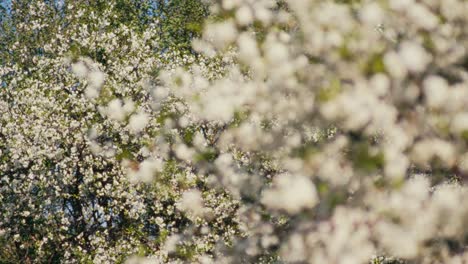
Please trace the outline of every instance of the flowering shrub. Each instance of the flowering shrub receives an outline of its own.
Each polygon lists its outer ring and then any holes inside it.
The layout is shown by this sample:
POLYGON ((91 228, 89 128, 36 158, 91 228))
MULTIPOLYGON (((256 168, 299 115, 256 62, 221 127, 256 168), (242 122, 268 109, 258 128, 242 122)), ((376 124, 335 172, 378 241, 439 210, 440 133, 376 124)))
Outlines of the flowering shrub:
MULTIPOLYGON (((19 56, 35 63, 25 71, 21 59, 1 66, 0 75, 6 80, 0 102, 2 113, 0 136, 2 181, 0 197, 2 243, 7 250, 0 255, 4 259, 91 262, 163 263, 168 262, 227 263, 465 263, 468 259, 466 251, 468 208, 462 204, 468 197, 465 185, 468 169, 467 135, 468 127, 468 28, 468 2, 460 0, 437 1, 393 0, 378 1, 225 0, 210 2, 210 14, 199 37, 193 39, 191 50, 161 49, 157 23, 138 29, 124 25, 109 27, 116 7, 110 4, 99 17, 87 12, 87 23, 74 18, 64 37, 62 31, 51 39, 46 51, 55 56, 19 56), (62 256, 52 249, 60 245, 65 248, 62 256), (99 46, 99 56, 88 51, 99 46)), ((76 16, 86 13, 83 8, 69 14, 76 16)))

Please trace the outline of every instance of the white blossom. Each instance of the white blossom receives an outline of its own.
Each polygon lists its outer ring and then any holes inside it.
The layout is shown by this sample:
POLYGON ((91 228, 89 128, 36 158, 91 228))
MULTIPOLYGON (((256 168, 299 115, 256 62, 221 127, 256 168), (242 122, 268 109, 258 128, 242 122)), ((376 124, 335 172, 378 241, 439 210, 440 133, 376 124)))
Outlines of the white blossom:
POLYGON ((267 190, 263 193, 262 202, 269 207, 275 209, 282 209, 287 211, 290 213, 295 213, 303 209, 312 208, 318 201, 317 193, 313 184, 310 180, 303 176, 295 176, 283 174, 277 176, 274 181, 276 183, 272 189, 267 190))
POLYGON ((135 114, 130 117, 128 127, 129 125, 129 128, 132 132, 137 133, 143 130, 147 125, 149 120, 149 116, 148 114, 144 112, 140 112, 135 114))

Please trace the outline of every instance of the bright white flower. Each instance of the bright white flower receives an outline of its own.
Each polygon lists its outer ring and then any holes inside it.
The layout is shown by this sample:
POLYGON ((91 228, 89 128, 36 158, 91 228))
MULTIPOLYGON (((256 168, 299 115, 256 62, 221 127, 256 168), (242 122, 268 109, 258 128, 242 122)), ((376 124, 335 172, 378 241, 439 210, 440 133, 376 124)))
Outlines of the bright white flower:
POLYGON ((168 89, 164 87, 158 86, 153 89, 153 95, 156 101, 161 101, 167 98, 169 94, 169 90, 168 89))
POLYGON ((87 98, 92 99, 97 98, 99 95, 99 90, 94 87, 90 87, 92 86, 85 88, 85 94, 87 98))
POLYGON ((370 26, 374 26, 379 24, 382 23, 383 18, 384 16, 383 11, 379 4, 375 2, 371 2, 371 3, 365 5, 361 10, 359 14, 363 22, 370 26))
POLYGON ((125 112, 122 106, 122 103, 120 99, 114 99, 108 104, 107 109, 105 109, 106 114, 110 117, 109 118, 119 121, 123 121, 125 117, 125 112))
POLYGON ((412 19, 412 20, 423 28, 427 30, 431 30, 435 28, 437 26, 438 22, 438 18, 427 8, 423 5, 418 3, 411 5, 411 7, 407 9, 408 16, 409 15, 412 19))
POLYGON ((97 89, 101 88, 105 80, 105 76, 103 72, 99 71, 91 71, 93 72, 89 73, 88 80, 89 78, 89 84, 93 87, 97 89))
POLYGON ((253 16, 252 11, 250 7, 246 5, 244 5, 237 9, 235 17, 236 17, 236 21, 242 26, 245 26, 253 22, 253 16))
POLYGON ((448 84, 446 80, 439 76, 431 75, 425 79, 423 84, 424 90, 424 94, 426 98, 426 102, 429 107, 434 108, 442 108, 445 104, 448 98, 448 84))
POLYGON ((403 153, 399 153, 394 151, 387 151, 384 155, 386 161, 385 164, 384 171, 386 176, 393 179, 401 179, 405 176, 410 164, 408 159, 403 153))
POLYGON ((72 71, 76 76, 80 78, 84 78, 86 77, 88 73, 88 69, 86 65, 81 61, 79 61, 77 62, 72 64, 71 67, 72 71))
POLYGON ((148 183, 154 180, 154 177, 157 172, 160 172, 163 168, 163 164, 161 160, 157 159, 148 159, 140 163, 137 169, 129 168, 128 175, 129 178, 133 183, 142 182, 148 183))
POLYGON ((235 8, 241 4, 242 2, 242 0, 223 0, 222 3, 222 7, 227 10, 231 10, 235 8))
POLYGON ((193 150, 188 147, 184 144, 178 144, 175 150, 176 155, 183 160, 190 161, 194 155, 195 154, 193 150))
POLYGON ((386 95, 388 93, 390 86, 390 81, 388 77, 385 75, 380 73, 373 76, 370 81, 371 89, 375 91, 377 95, 382 96, 386 95))
POLYGON ((165 242, 163 247, 164 251, 170 253, 175 251, 177 246, 181 240, 181 236, 176 234, 174 235, 169 236, 165 242))
POLYGON ((128 126, 131 131, 135 133, 141 132, 147 125, 149 120, 149 116, 147 113, 143 112, 140 112, 135 114, 130 117, 128 126))
POLYGON ((391 254, 400 257, 406 258, 410 258, 414 257, 418 254, 420 245, 414 236, 408 234, 409 230, 403 229, 397 225, 385 222, 381 222, 377 227, 378 236, 383 244, 391 254))
POLYGON ((468 152, 467 152, 460 156, 460 157, 457 165, 463 173, 468 173, 468 152))
POLYGON ((313 208, 319 200, 313 183, 305 176, 295 176, 286 174, 282 174, 275 177, 273 188, 266 190, 262 196, 262 203, 273 209, 280 209, 285 210, 290 213, 296 213, 303 209, 313 208))
POLYGON ((422 165, 426 165, 436 156, 446 167, 450 167, 454 164, 455 160, 455 150, 454 146, 450 143, 439 139, 427 139, 420 142, 417 142, 414 147, 412 153, 412 159, 417 163, 422 165))
POLYGON ((225 22, 220 22, 215 24, 211 24, 207 25, 206 29, 204 34, 206 39, 213 42, 214 46, 219 49, 223 49, 229 44, 236 40, 237 32, 235 25, 232 21, 227 21, 225 22))
POLYGON ((388 69, 388 70, 392 77, 399 78, 403 78, 406 76, 407 72, 407 68, 404 63, 403 61, 398 54, 393 51, 390 51, 384 55, 383 61, 385 65, 385 68, 388 69))
POLYGON ((268 43, 266 47, 265 46, 266 54, 267 58, 272 65, 279 65, 284 64, 287 60, 288 62, 289 52, 286 46, 278 42, 274 42, 272 43, 268 43))
POLYGON ((414 72, 421 72, 424 70, 431 60, 430 56, 424 49, 421 45, 413 42, 406 41, 401 44, 399 54, 403 63, 409 71, 414 72))
POLYGON ((180 203, 180 209, 187 212, 194 214, 196 216, 201 216, 204 214, 205 210, 202 197, 201 192, 195 189, 194 189, 186 191, 182 195, 182 197, 180 203))

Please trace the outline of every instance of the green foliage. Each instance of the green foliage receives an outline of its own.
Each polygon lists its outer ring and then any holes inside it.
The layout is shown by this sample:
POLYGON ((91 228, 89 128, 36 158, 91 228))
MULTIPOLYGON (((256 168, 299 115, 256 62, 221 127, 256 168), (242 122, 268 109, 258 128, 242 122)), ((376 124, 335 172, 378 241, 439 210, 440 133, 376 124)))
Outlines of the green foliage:
POLYGON ((384 161, 384 156, 382 152, 376 150, 372 150, 372 149, 367 143, 358 143, 352 146, 351 150, 349 154, 350 158, 353 162, 355 167, 366 172, 373 172, 383 167, 384 161))
POLYGON ((337 79, 333 79, 328 86, 326 86, 319 90, 317 94, 317 98, 319 102, 326 102, 331 100, 337 96, 339 95, 342 90, 341 80, 337 79))
POLYGON ((159 26, 161 30, 163 48, 167 48, 191 51, 191 40, 196 37, 200 36, 203 26, 204 21, 208 16, 208 6, 199 0, 179 0, 161 1, 157 1, 157 9, 155 10, 159 19, 159 26))
POLYGON ((383 55, 381 54, 374 54, 373 57, 372 55, 364 65, 364 67, 363 72, 370 76, 370 75, 378 73, 382 73, 385 72, 385 66, 383 60, 383 55))

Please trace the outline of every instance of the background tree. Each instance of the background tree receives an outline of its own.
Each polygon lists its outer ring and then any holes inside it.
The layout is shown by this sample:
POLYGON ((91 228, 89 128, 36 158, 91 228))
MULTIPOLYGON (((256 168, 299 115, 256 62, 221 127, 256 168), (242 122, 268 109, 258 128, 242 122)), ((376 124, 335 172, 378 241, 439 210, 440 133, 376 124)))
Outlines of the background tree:
MULTIPOLYGON (((184 190, 197 185, 203 186, 205 181, 174 165, 155 167, 135 164, 145 158, 158 132, 160 116, 151 114, 152 103, 147 84, 153 81, 153 74, 159 70, 189 63, 196 58, 184 56, 174 47, 170 52, 162 46, 161 33, 152 10, 154 3, 139 1, 49 1, 13 1, 10 11, 6 11, 1 34, 2 41, 0 74, 2 78, 1 107, 2 111, 0 141, 1 192, 0 197, 1 263, 66 262, 87 262, 98 263, 121 262, 133 254, 147 255, 160 249, 167 238, 175 232, 187 229, 188 217, 175 207, 184 190), (121 162, 134 164, 133 169, 142 177, 151 178, 153 172, 159 171, 162 182, 153 184, 133 184, 128 180, 126 167, 121 162), (141 128, 139 121, 148 124, 141 128)), ((196 247, 192 244, 175 256, 182 258, 211 250, 220 238, 206 233, 193 236, 200 237, 196 247)), ((199 220, 200 225, 217 229, 234 223, 225 221, 225 217, 215 217, 209 221, 199 220)), ((214 208, 222 201, 230 201, 228 196, 213 203, 214 208)), ((168 115, 175 110, 165 107, 168 115)), ((212 195, 226 195, 213 190, 212 195)), ((220 236, 228 239, 228 234, 220 236)))

